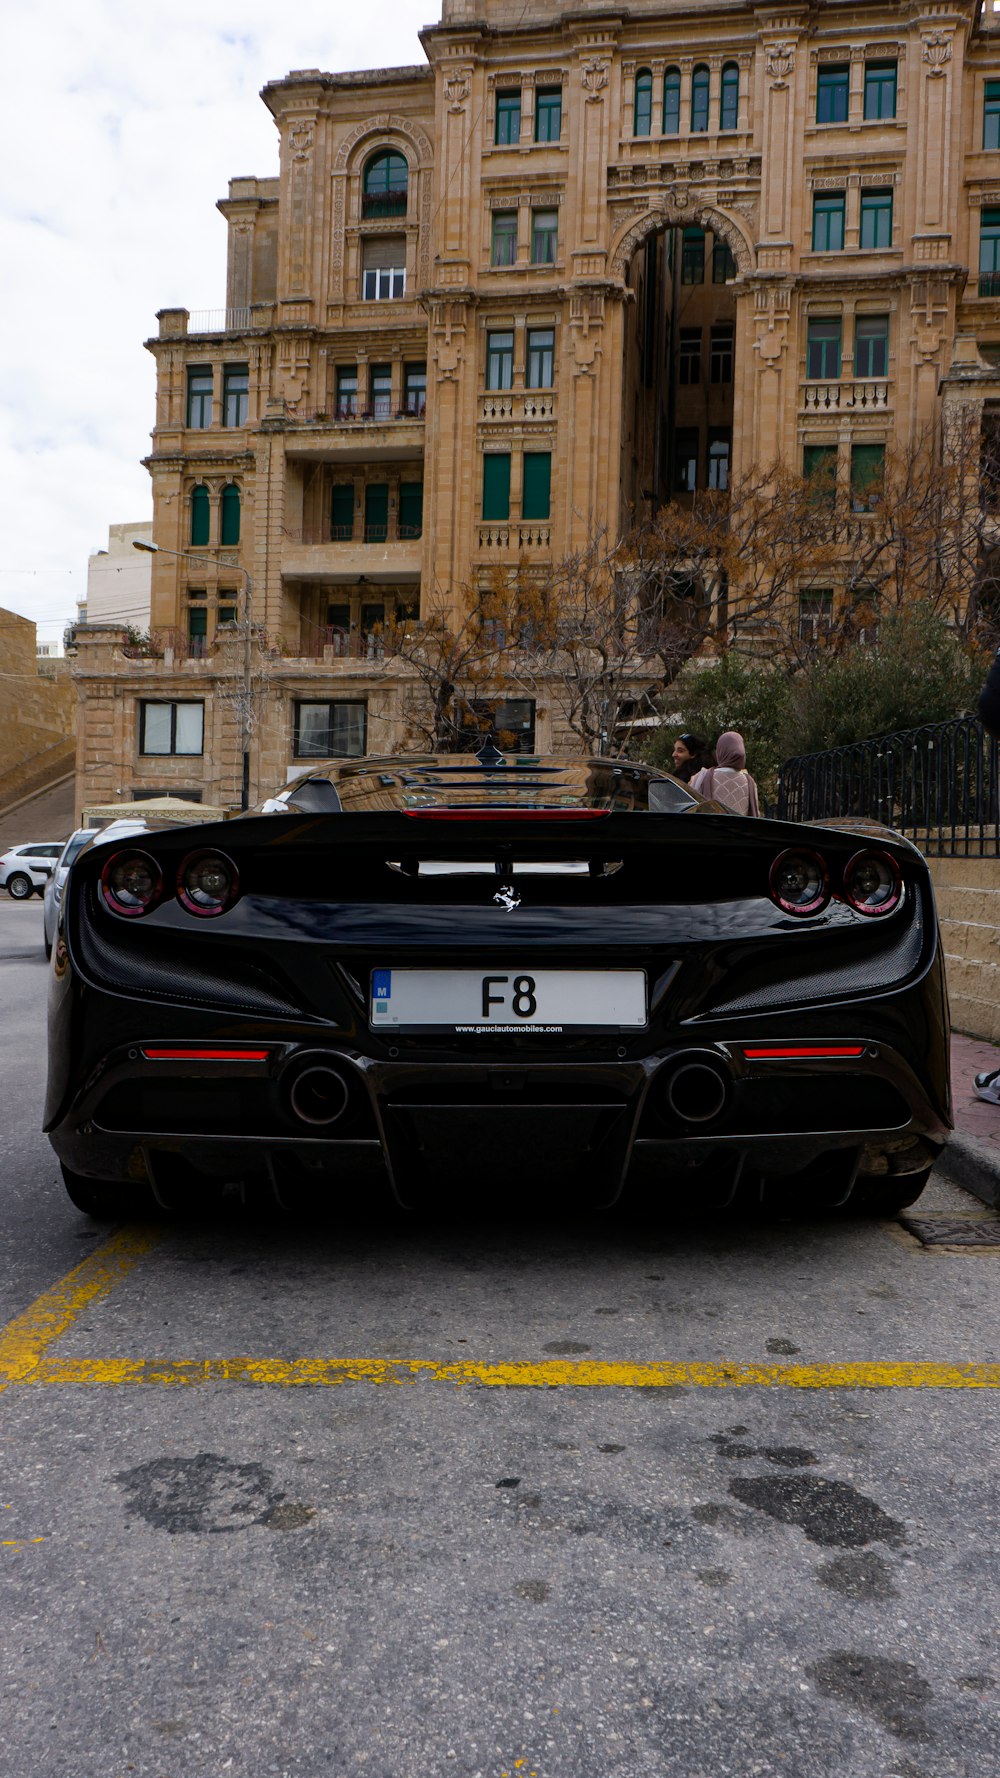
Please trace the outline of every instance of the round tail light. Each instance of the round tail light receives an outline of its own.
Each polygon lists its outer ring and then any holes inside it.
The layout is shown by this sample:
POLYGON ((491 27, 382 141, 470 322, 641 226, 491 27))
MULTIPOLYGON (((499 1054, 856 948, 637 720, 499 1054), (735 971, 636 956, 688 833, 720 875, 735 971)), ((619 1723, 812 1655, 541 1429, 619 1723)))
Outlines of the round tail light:
POLYGON ((844 874, 844 894, 849 904, 857 911, 866 915, 879 916, 892 912, 899 904, 902 894, 902 878, 898 865, 890 855, 881 851, 869 850, 855 854, 847 864, 844 874))
POLYGON ((236 899, 238 892, 238 877, 235 867, 227 857, 219 853, 205 851, 189 855, 183 862, 178 873, 177 893, 182 905, 191 913, 204 917, 211 917, 223 913, 236 899))
POLYGON ((114 913, 130 917, 143 915, 152 907, 159 897, 162 886, 160 869, 148 855, 135 851, 121 851, 112 854, 103 867, 101 877, 101 890, 106 906, 114 913))
POLYGON ((775 860, 770 873, 770 891, 772 899, 786 912, 796 915, 810 915, 822 910, 829 898, 829 873, 825 862, 820 854, 803 850, 790 850, 783 853, 775 860))

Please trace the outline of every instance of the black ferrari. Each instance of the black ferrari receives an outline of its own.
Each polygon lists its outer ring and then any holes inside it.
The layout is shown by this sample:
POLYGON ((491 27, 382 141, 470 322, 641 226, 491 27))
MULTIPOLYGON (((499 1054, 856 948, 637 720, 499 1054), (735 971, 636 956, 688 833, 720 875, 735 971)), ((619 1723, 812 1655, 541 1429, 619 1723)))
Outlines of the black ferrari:
POLYGON ((476 756, 374 758, 322 767, 244 817, 95 845, 80 857, 69 879, 53 961, 46 1126, 74 1205, 98 1215, 197 1205, 233 1187, 350 1207, 388 1187, 402 1206, 610 1205, 624 1192, 669 1208, 774 1200, 803 1210, 849 1204, 888 1215, 917 1197, 950 1128, 946 989, 929 873, 920 853, 898 834, 863 822, 799 825, 729 815, 659 770, 622 760, 502 756, 490 743, 476 756))

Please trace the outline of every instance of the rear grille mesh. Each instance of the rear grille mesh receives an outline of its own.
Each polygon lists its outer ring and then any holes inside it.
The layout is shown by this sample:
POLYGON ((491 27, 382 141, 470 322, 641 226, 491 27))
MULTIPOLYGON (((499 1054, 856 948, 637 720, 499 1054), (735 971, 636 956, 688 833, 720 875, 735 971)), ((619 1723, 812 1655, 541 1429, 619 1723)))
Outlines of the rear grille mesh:
POLYGON ((278 986, 262 968, 239 957, 233 957, 233 974, 226 976, 154 953, 146 940, 130 930, 128 950, 110 943, 91 918, 79 922, 78 941, 83 966, 98 982, 143 997, 246 1012, 301 1018, 304 1011, 281 996, 278 986))
POLYGON ((699 1017, 706 1018, 724 1014, 760 1011, 783 1005, 796 1005, 803 1002, 866 995, 895 987, 918 968, 923 950, 924 924, 920 903, 915 901, 910 923, 895 943, 873 954, 868 953, 840 966, 806 975, 795 975, 784 980, 772 981, 702 1009, 699 1017))

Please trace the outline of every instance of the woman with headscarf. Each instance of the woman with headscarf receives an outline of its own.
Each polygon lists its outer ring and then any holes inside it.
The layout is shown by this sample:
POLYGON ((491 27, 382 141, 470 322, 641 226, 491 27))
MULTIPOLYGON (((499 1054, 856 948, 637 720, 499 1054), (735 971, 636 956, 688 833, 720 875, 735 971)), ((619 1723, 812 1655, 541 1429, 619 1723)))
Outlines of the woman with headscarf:
POLYGON ((685 783, 690 783, 693 777, 706 766, 706 744, 691 732, 685 732, 680 734, 673 744, 672 754, 673 762, 673 775, 685 783))
POLYGON ((760 809, 756 783, 746 769, 746 753, 744 739, 737 731, 728 731, 720 736, 715 751, 717 764, 698 773, 690 780, 690 787, 699 794, 722 805, 735 814, 760 816, 760 809))

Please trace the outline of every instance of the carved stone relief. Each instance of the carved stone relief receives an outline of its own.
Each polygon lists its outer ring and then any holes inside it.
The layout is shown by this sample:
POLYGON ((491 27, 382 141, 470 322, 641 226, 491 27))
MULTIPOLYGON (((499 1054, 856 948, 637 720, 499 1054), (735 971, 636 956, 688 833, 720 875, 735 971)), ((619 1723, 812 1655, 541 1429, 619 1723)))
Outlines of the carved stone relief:
POLYGON ((767 47, 765 55, 765 71, 773 86, 780 89, 786 86, 794 67, 795 53, 793 43, 773 43, 767 47))
POLYGON ((602 58, 591 58, 581 67, 581 83, 587 96, 587 102, 591 103, 599 100, 602 92, 608 85, 610 68, 608 61, 602 58))
POLYGON ((922 58, 930 70, 930 77, 943 77, 946 65, 952 58, 953 50, 951 36, 937 32, 923 38, 922 58))
POLYGON ((412 119, 390 114, 377 114, 354 126, 344 138, 336 154, 335 171, 345 171, 348 167, 355 150, 362 141, 374 135, 397 134, 409 141, 417 152, 419 167, 430 167, 433 163, 433 150, 431 142, 421 125, 412 119))

